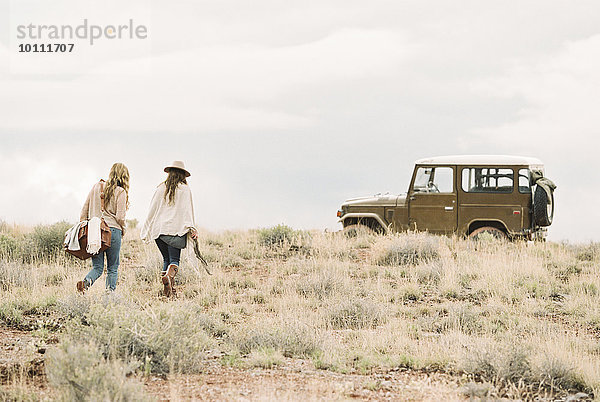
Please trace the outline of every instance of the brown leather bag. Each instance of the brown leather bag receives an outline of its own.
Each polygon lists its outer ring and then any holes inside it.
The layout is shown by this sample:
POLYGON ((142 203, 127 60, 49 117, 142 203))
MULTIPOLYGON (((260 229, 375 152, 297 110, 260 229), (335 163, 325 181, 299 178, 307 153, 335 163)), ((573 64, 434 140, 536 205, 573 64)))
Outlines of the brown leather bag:
MULTIPOLYGON (((66 252, 80 259, 84 260, 93 256, 87 252, 88 234, 88 227, 87 222, 80 227, 78 235, 80 250, 76 251, 70 250, 66 247, 65 248, 66 252)), ((111 246, 111 233, 110 228, 105 222, 104 218, 101 218, 101 223, 100 227, 101 233, 101 247, 99 251, 100 252, 104 251, 111 246)), ((101 181, 102 185, 101 196, 101 210, 103 214, 105 211, 104 188, 104 182, 101 181)))

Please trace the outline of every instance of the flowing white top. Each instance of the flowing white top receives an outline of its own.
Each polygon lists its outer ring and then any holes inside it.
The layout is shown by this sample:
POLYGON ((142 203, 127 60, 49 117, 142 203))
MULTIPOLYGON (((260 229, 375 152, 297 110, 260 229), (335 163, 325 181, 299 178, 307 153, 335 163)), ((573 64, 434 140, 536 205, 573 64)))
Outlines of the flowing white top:
POLYGON ((141 230, 141 239, 146 242, 150 242, 156 239, 161 235, 175 235, 179 236, 184 235, 192 229, 196 230, 191 190, 187 184, 180 183, 176 189, 173 204, 169 204, 165 199, 166 186, 163 181, 157 188, 152 199, 148 216, 141 230))

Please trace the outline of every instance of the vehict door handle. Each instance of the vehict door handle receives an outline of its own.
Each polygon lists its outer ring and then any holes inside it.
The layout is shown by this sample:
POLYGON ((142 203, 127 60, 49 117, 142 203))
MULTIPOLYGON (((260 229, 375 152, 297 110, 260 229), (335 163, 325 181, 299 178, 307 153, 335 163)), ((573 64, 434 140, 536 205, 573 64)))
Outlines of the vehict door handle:
POLYGON ((448 206, 446 206, 445 209, 447 211, 453 211, 454 207, 448 206))

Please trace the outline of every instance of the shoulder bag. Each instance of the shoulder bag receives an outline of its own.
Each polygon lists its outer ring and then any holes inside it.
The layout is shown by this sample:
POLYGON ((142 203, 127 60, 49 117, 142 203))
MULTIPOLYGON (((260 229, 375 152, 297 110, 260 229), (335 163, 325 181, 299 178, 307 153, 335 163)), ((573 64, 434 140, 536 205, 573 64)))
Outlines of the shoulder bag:
MULTIPOLYGON (((111 233, 110 228, 106 223, 104 217, 105 208, 104 189, 104 181, 101 181, 101 213, 102 213, 100 229, 101 229, 101 247, 99 252, 103 252, 111 246, 111 233)), ((79 230, 78 237, 80 248, 81 249, 76 251, 65 248, 66 252, 80 259, 84 260, 93 256, 87 252, 88 234, 88 226, 86 221, 79 230)))

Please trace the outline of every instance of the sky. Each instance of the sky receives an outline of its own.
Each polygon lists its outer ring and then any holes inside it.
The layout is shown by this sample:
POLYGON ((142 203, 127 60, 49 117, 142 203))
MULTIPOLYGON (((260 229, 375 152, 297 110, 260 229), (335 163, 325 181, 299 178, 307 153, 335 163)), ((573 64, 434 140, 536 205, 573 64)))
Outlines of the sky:
POLYGON ((174 160, 183 160, 192 174, 190 180, 199 227, 212 231, 266 227, 282 223, 302 229, 340 229, 334 214, 346 198, 383 192, 406 193, 415 160, 428 156, 462 154, 507 154, 539 157, 545 164, 547 176, 557 183, 555 221, 549 229, 550 240, 576 242, 600 241, 600 183, 593 170, 600 144, 600 24, 600 3, 593 1, 383 1, 326 0, 297 2, 275 0, 173 1, 59 0, 0 0, 0 220, 29 225, 65 220, 75 222, 89 189, 99 178, 106 178, 113 162, 126 163, 131 174, 129 217, 143 222, 155 187, 166 177, 162 168, 174 160), (34 40, 18 41, 16 27, 21 24, 81 24, 84 19, 99 25, 126 23, 130 19, 147 27, 148 37, 142 40, 99 40, 93 45, 78 39, 71 54, 19 54, 18 43, 39 43, 34 40))

